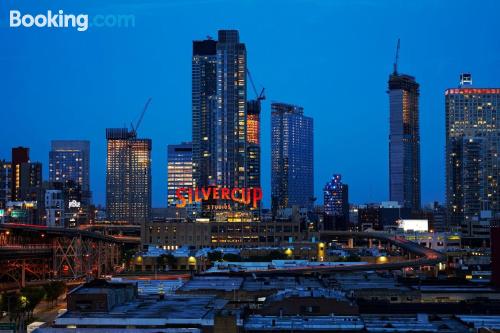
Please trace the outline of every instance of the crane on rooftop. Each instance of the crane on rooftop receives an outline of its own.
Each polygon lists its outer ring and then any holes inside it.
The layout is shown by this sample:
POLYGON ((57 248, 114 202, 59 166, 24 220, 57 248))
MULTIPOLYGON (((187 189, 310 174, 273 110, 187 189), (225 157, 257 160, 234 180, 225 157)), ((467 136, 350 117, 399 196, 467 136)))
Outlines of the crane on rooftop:
POLYGON ((393 74, 397 75, 396 74, 398 73, 397 69, 398 69, 399 56, 400 46, 400 38, 398 38, 396 51, 395 58, 393 66, 393 74))
POLYGON ((147 110, 152 99, 153 98, 149 97, 145 104, 137 122, 136 123, 135 127, 132 122, 130 125, 131 127, 131 133, 134 137, 137 135, 137 131, 141 123, 145 113, 147 110))
POLYGON ((253 90, 256 97, 256 100, 260 102, 261 101, 266 99, 265 92, 265 88, 262 88, 260 95, 258 92, 255 86, 251 73, 247 67, 247 74, 253 90))

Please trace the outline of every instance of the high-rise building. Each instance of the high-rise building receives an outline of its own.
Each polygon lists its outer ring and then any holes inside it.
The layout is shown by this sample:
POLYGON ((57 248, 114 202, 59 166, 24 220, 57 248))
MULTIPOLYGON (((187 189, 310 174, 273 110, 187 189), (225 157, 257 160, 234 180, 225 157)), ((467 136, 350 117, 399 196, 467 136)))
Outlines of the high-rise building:
POLYGON ((248 176, 247 186, 250 188, 260 188, 261 184, 260 174, 261 166, 261 161, 260 154, 261 156, 260 139, 260 124, 261 102, 258 98, 257 100, 251 100, 247 102, 247 154, 248 176))
POLYGON ((6 208, 6 202, 11 201, 12 181, 12 170, 11 163, 2 159, 0 162, 0 209, 6 208))
POLYGON ((246 91, 247 87, 246 78, 247 63, 246 58, 246 48, 244 43, 240 43, 238 30, 220 30, 218 34, 217 51, 217 83, 216 87, 217 105, 214 124, 215 160, 215 186, 246 187, 247 171, 246 145, 247 141, 246 110, 246 91))
POLYGON ((12 172, 11 195, 12 201, 35 201, 37 196, 36 194, 38 188, 42 187, 42 165, 38 162, 31 162, 29 158, 29 148, 21 147, 12 148, 12 172))
MULTIPOLYGON (((211 39, 193 42, 192 73, 193 143, 193 181, 195 187, 217 187, 240 188, 246 187, 248 182, 247 147, 246 52, 245 44, 240 42, 238 30, 219 30, 217 42, 211 39)), ((203 202, 202 211, 211 217, 213 211, 211 207, 229 205, 236 210, 240 210, 239 204, 233 201, 226 202, 220 199, 203 202)), ((255 147, 252 151, 255 157, 255 147)))
POLYGON ((215 177, 214 172, 217 155, 215 152, 215 112, 217 108, 216 90, 217 70, 217 41, 210 39, 202 41, 193 41, 192 68, 192 126, 193 176, 194 186, 205 187, 215 183, 215 177))
POLYGON ((448 215, 448 223, 452 226, 461 226, 463 242, 481 244, 489 239, 491 222, 500 212, 500 193, 498 189, 498 183, 500 179, 500 120, 497 113, 500 108, 500 88, 473 88, 471 74, 462 74, 459 88, 446 89, 445 94, 446 122, 446 194, 448 215))
POLYGON ((193 188, 193 166, 192 168, 193 153, 192 144, 185 141, 184 143, 172 145, 168 145, 168 157, 167 155, 168 162, 167 171, 168 193, 167 200, 169 206, 174 206, 179 203, 176 194, 177 189, 184 188, 193 188))
POLYGON ((130 131, 125 128, 112 128, 106 130, 107 146, 106 200, 106 208, 109 221, 120 221, 127 222, 131 224, 140 224, 150 220, 151 213, 151 155, 152 143, 150 139, 141 139, 137 138, 135 131, 130 131))
POLYGON ((21 165, 29 162, 29 148, 23 147, 16 147, 12 149, 12 168, 11 199, 14 201, 20 201, 21 176, 21 165))
POLYGON ((326 215, 337 216, 342 216, 347 217, 349 214, 348 187, 348 185, 343 183, 342 179, 340 174, 334 174, 329 182, 327 182, 324 188, 324 212, 326 215))
POLYGON ((349 208, 348 189, 348 185, 343 183, 340 174, 334 174, 329 182, 327 182, 323 190, 324 196, 324 226, 326 230, 337 229, 345 230, 349 221, 349 208))
POLYGON ((90 142, 83 140, 53 140, 51 146, 51 150, 49 153, 49 180, 52 182, 61 182, 66 187, 73 187, 69 190, 80 192, 82 205, 87 206, 91 204, 90 179, 90 142))
POLYGON ((304 115, 302 107, 294 105, 282 103, 272 103, 271 125, 272 129, 271 138, 272 175, 271 179, 272 203, 272 207, 274 214, 281 209, 296 206, 312 209, 314 200, 313 157, 313 119, 304 115))
POLYGON ((404 207, 410 208, 414 210, 419 210, 421 205, 420 170, 420 145, 419 122, 419 85, 412 76, 398 73, 396 65, 394 71, 389 78, 388 85, 389 89, 390 119, 389 152, 389 196, 391 201, 396 201, 404 207))

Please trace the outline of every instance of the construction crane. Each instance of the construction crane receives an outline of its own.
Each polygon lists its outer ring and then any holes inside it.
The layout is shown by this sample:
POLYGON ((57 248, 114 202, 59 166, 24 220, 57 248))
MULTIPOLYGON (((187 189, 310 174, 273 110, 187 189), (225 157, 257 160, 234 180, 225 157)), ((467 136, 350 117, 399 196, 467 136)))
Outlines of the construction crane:
POLYGON ((398 38, 398 40, 397 45, 395 58, 393 66, 394 74, 395 74, 399 73, 397 72, 399 59, 400 43, 400 38, 398 38))
POLYGON ((141 123, 145 113, 148 108, 150 103, 152 99, 153 98, 149 97, 145 104, 137 122, 135 126, 134 127, 133 123, 130 124, 131 128, 131 132, 134 137, 137 135, 137 131, 141 123))
POLYGON ((255 86, 252 76, 250 72, 247 67, 247 74, 253 90, 257 101, 265 100, 266 99, 265 92, 265 88, 262 88, 260 95, 258 92, 255 86))

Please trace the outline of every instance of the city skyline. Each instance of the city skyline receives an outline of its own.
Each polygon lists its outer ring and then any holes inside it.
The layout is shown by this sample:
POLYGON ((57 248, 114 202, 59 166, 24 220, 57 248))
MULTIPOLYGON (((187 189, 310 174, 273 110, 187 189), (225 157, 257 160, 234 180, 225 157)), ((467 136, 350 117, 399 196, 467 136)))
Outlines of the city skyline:
MULTIPOLYGON (((469 49, 453 53, 453 47, 443 50, 431 36, 424 42, 423 37, 411 38, 411 33, 391 32, 375 40, 384 44, 376 49, 381 53, 370 64, 374 67, 384 64, 381 75, 369 70, 370 84, 374 87, 370 105, 359 102, 360 106, 345 112, 345 102, 330 103, 314 97, 322 91, 319 85, 304 95, 299 94, 305 85, 299 81, 314 82, 314 75, 299 67, 290 67, 291 62, 276 63, 279 56, 264 50, 274 38, 255 39, 258 29, 253 32, 244 20, 235 27, 247 45, 249 67, 258 86, 265 86, 270 100, 262 105, 262 158, 264 197, 264 206, 270 207, 270 101, 277 100, 302 105, 319 126, 315 128, 315 196, 321 198, 321 187, 334 171, 341 173, 350 185, 352 202, 384 201, 388 199, 387 163, 388 105, 385 90, 387 72, 391 69, 397 36, 402 38, 400 65, 401 71, 416 76, 421 84, 422 174, 422 205, 435 199, 444 202, 444 89, 457 87, 460 72, 471 71, 477 85, 483 87, 498 87, 498 59, 480 50, 484 47, 480 42, 489 35, 486 30, 479 40, 470 42, 475 55, 471 56, 469 49), (416 59, 420 52, 436 54, 439 75, 430 75, 435 63, 416 59), (282 80, 272 79, 273 73, 265 74, 270 65, 277 70, 276 76, 285 75, 287 80, 296 79, 283 90, 276 84, 282 80), (349 133, 341 130, 332 136, 327 126, 338 120, 347 125, 349 133), (374 142, 361 142, 354 139, 368 129, 373 132, 374 142), (355 157, 361 149, 366 150, 365 160, 370 160, 370 168, 361 165, 362 159, 355 157), (451 65, 443 61, 443 56, 456 58, 451 65), (412 52, 419 41, 422 47, 416 52, 412 52), (354 141, 342 140, 346 134, 354 141), (475 64, 481 59, 482 66, 475 64), (378 115, 376 120, 371 113, 378 115)), ((51 139, 88 139, 92 141, 91 189, 96 203, 104 203, 105 141, 96 133, 102 133, 104 128, 118 126, 135 120, 147 95, 155 98, 138 135, 153 139, 153 206, 165 206, 166 161, 164 157, 167 144, 190 140, 190 115, 189 82, 191 78, 189 68, 183 65, 174 78, 183 82, 184 91, 177 95, 166 92, 172 85, 153 87, 148 80, 158 83, 157 75, 148 71, 143 75, 147 85, 133 94, 120 92, 120 85, 102 96, 92 90, 94 98, 82 105, 74 105, 83 98, 76 91, 66 88, 64 96, 49 93, 46 99, 40 97, 29 84, 24 91, 16 88, 22 81, 15 79, 14 69, 6 68, 7 76, 14 83, 3 91, 10 95, 23 97, 4 100, 2 108, 26 113, 32 117, 22 116, 33 128, 34 135, 21 137, 7 128, 5 132, 8 139, 0 145, 0 158, 9 159, 10 148, 18 145, 30 147, 31 160, 43 162, 44 179, 47 179, 47 155, 51 139), (35 127, 37 118, 27 98, 44 108, 55 103, 52 113, 69 117, 65 128, 59 131, 57 136, 52 135, 50 129, 46 133, 35 127), (172 109, 180 109, 179 121, 171 125, 179 129, 169 134, 168 116, 173 114, 172 109), (70 105, 81 111, 85 110, 91 117, 103 117, 95 127, 95 119, 85 119, 86 112, 71 111, 70 105), (179 101, 165 103, 165 98, 175 95, 179 101), (108 115, 103 114, 103 107, 110 110, 108 115), (146 91, 152 87, 153 93, 146 91)), ((182 57, 189 57, 192 40, 201 39, 208 33, 214 35, 225 23, 215 25, 209 24, 179 37, 182 57)), ((344 72, 340 65, 329 67, 338 79, 333 86, 337 100, 346 92, 352 97, 357 86, 348 75, 337 76, 337 71, 344 72)), ((70 38, 49 32, 41 32, 46 39, 54 39, 56 45, 68 40, 71 51, 77 47, 70 38)), ((124 37, 135 31, 99 31, 98 36, 112 34, 124 37)), ((25 31, 11 34, 31 41, 38 33, 25 31)), ((444 15, 443 5, 430 6, 431 15, 444 15)), ((290 37, 284 34, 273 50, 286 50, 284 44, 290 37)), ((62 87, 54 78, 47 83, 58 92, 62 87)), ((31 47, 14 42, 13 53, 31 47)), ((287 56, 296 62, 303 53, 299 50, 287 56)), ((317 60, 311 59, 310 65, 316 68, 328 58, 317 60)), ((378 5, 374 14, 377 18, 388 5, 378 5)), ((109 71, 121 77, 120 67, 114 64, 109 71)), ((356 50, 351 41, 345 40, 341 46, 356 50)), ((313 29, 315 22, 306 22, 303 30, 313 29)), ((158 65, 158 53, 152 53, 152 63, 158 65)), ((445 34, 446 28, 437 24, 438 33, 445 34)), ((361 73, 365 67, 358 63, 354 70, 361 73)), ((303 37, 304 43, 309 46, 313 40, 303 37)), ((78 57, 73 63, 61 62, 72 66, 78 64, 78 57)), ((374 41, 363 39, 372 48, 374 41)), ((23 78, 23 70, 13 65, 23 78)), ((331 10, 339 8, 320 4, 331 10)), ((455 36, 446 34, 452 43, 455 36)), ((464 11, 463 5, 453 11, 464 11)), ((140 19, 135 29, 141 30, 140 19)), ((485 16, 487 6, 480 10, 485 16)), ((356 7, 343 6, 349 11, 356 7)), ((184 59, 174 64, 186 63, 184 59)), ((90 78, 83 76, 83 83, 90 78)), ((48 61, 42 57, 36 61, 48 61)), ((321 38, 329 36, 322 32, 321 38)), ((300 37, 305 32, 296 32, 300 37)), ((147 66, 141 62, 136 66, 147 66)), ((162 55, 166 50, 159 48, 162 55)), ((155 49, 147 47, 148 52, 155 49)))

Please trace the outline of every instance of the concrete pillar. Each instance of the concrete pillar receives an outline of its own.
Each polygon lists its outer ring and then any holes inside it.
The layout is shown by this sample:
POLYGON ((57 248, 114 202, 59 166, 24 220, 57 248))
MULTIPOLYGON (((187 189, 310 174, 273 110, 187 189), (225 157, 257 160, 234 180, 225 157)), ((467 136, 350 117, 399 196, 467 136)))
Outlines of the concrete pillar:
POLYGON ((354 240, 353 238, 349 238, 348 241, 348 248, 354 248, 354 240))

